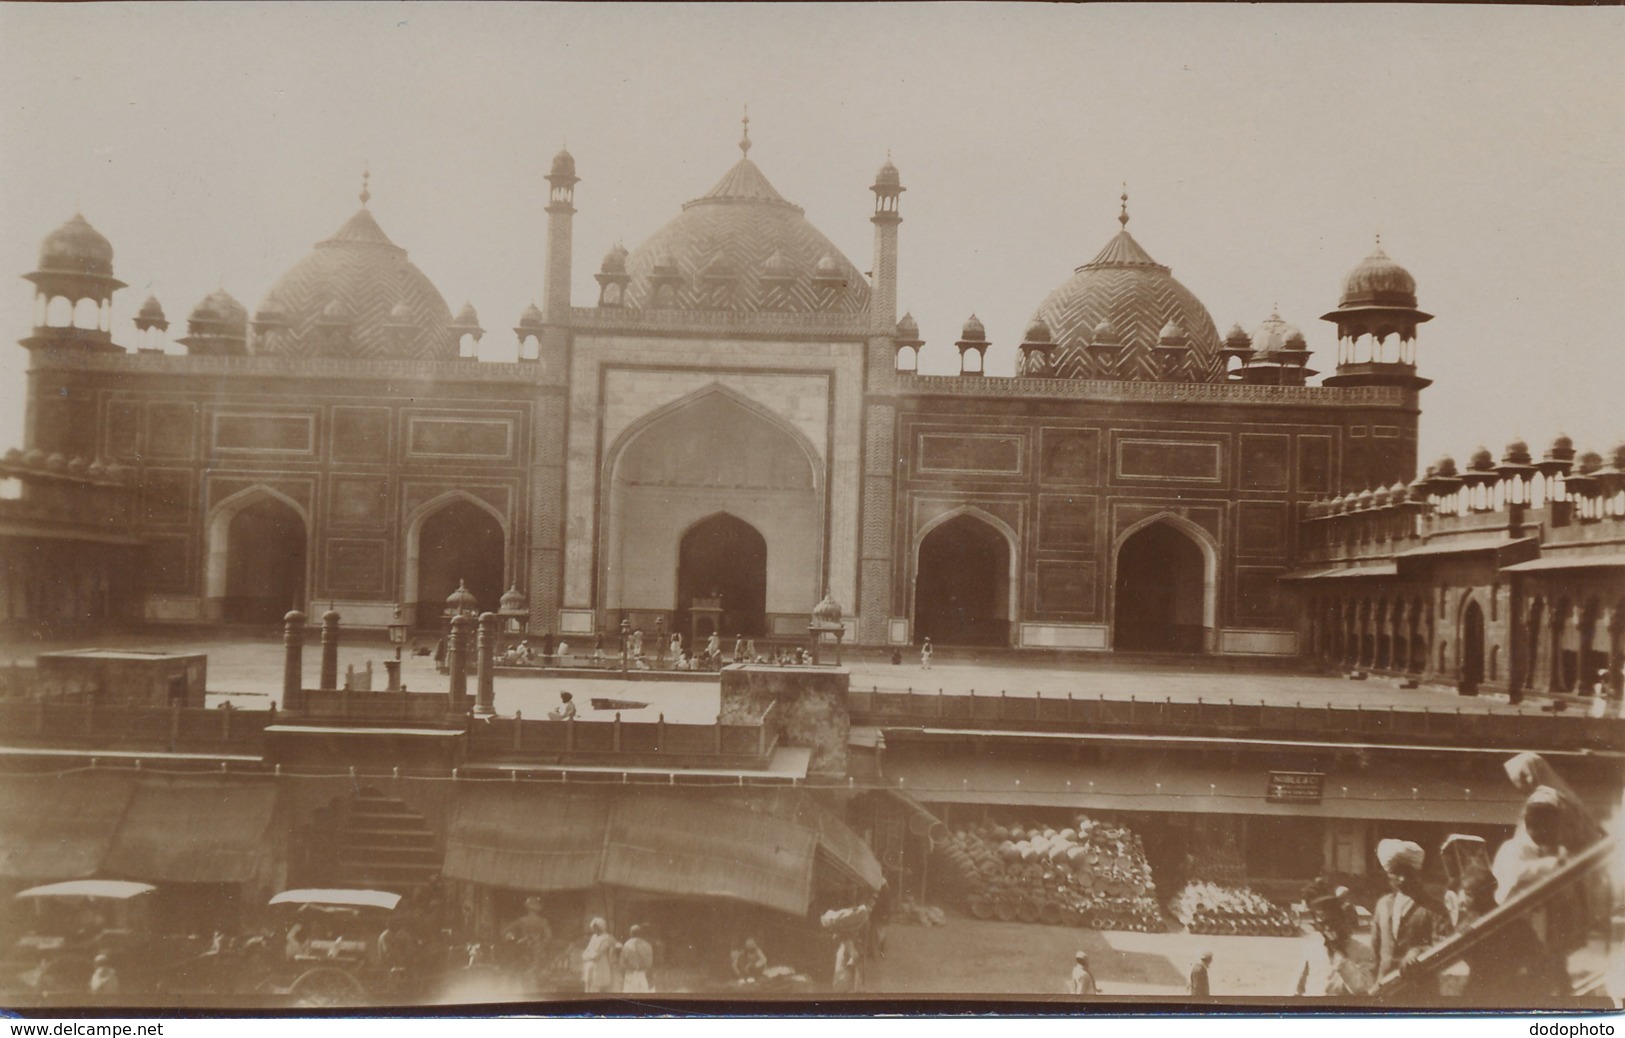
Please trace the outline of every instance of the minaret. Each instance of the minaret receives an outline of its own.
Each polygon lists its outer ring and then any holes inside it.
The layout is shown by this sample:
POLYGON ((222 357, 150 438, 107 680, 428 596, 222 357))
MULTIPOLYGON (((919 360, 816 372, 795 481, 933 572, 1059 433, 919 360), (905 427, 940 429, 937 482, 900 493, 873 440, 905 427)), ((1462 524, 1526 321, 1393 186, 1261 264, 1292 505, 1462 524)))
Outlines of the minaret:
POLYGON ((544 315, 550 324, 560 324, 566 322, 571 302, 572 226, 574 213, 573 198, 574 185, 579 182, 573 157, 567 150, 562 149, 554 156, 547 179, 550 185, 550 202, 548 206, 548 243, 547 266, 543 300, 544 315))
POLYGON ((899 203, 900 194, 906 189, 900 184, 900 176, 888 153, 887 160, 879 170, 871 189, 875 195, 875 210, 871 220, 875 227, 874 261, 870 305, 872 327, 876 333, 891 334, 896 327, 898 287, 897 282, 899 203))
POLYGON ((1322 381, 1327 386, 1396 386, 1420 391, 1431 382, 1416 375, 1416 327, 1433 317, 1417 309, 1416 284, 1410 273, 1386 255, 1378 237, 1374 251, 1345 277, 1338 308, 1323 315, 1322 319, 1338 325, 1338 354, 1335 374, 1322 381))

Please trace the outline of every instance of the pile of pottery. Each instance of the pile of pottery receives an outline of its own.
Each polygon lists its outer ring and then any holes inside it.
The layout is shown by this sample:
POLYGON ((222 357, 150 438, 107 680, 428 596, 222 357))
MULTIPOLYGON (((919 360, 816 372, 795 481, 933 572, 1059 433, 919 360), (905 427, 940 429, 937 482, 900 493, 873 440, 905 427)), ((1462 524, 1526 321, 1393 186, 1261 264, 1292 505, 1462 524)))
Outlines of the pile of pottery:
POLYGON ((1215 935, 1296 936, 1302 932, 1287 911, 1264 897, 1244 887, 1236 887, 1205 881, 1195 881, 1186 885, 1169 903, 1169 910, 1192 934, 1215 935))

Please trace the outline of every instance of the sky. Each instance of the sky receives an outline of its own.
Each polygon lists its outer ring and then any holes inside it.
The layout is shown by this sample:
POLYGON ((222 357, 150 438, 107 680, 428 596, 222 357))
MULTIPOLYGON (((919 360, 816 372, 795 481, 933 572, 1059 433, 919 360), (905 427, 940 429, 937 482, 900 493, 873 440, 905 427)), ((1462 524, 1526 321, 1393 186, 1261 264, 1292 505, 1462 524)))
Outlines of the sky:
MULTIPOLYGON (((1335 362, 1335 329, 1317 317, 1336 306, 1341 280, 1381 236, 1384 248, 1416 277, 1421 308, 1437 316, 1419 332, 1423 460, 1525 437, 1537 453, 1560 431, 1601 452, 1625 437, 1625 60, 1625 10, 1502 6, 886 4, 620 5, 375 3, 304 4, 0 4, 0 271, 34 270, 40 239, 78 210, 115 245, 115 337, 134 343, 133 315, 149 292, 161 299, 177 336, 191 307, 222 286, 253 311, 273 282, 357 209, 362 169, 370 170, 373 215, 455 308, 471 300, 483 321, 486 358, 511 359, 518 316, 542 291, 549 158, 565 143, 578 161, 573 302, 592 306, 599 260, 618 239, 635 248, 737 161, 741 109, 749 104, 752 160, 862 271, 872 267, 872 177, 889 152, 903 178, 899 303, 922 327, 922 371, 957 371, 953 342, 972 311, 989 330, 989 374, 1011 373, 1017 344, 1038 303, 1113 236, 1125 182, 1135 238, 1205 303, 1220 329, 1257 326, 1274 309, 1303 330, 1323 372, 1335 362)), ((21 443, 26 351, 0 347, 0 447, 21 443)), ((0 328, 28 335, 33 287, 9 276, 0 297, 0 328)))

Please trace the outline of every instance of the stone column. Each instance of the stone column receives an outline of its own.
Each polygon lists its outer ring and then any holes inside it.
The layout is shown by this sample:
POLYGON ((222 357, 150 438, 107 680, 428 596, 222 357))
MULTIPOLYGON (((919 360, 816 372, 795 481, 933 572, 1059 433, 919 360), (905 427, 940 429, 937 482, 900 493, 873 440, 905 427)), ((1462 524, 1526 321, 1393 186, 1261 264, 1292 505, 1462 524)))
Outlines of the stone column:
POLYGON ((323 614, 321 671, 319 688, 330 691, 338 689, 338 654, 340 614, 331 608, 323 614))
POLYGON ((306 617, 304 613, 295 610, 287 613, 284 619, 284 641, 285 649, 282 693, 280 707, 284 710, 302 710, 302 657, 306 617))
POLYGON ((497 619, 495 614, 487 612, 479 616, 477 636, 477 685, 474 714, 481 717, 494 716, 494 649, 497 619))
POLYGON ((448 650, 448 665, 450 673, 450 710, 459 715, 468 709, 466 662, 469 629, 473 624, 473 618, 465 614, 459 614, 452 619, 448 650))

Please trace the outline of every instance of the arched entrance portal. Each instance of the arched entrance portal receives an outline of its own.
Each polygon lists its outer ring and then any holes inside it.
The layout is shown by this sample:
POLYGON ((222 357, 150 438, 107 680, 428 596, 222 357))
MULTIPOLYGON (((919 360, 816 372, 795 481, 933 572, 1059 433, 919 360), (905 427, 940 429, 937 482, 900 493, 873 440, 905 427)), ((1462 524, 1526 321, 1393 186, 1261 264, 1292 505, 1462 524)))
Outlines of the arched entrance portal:
POLYGON ((497 611, 503 590, 505 542, 502 526, 491 513, 470 501, 459 499, 448 503, 422 521, 417 532, 417 622, 420 627, 435 628, 441 626, 447 598, 463 580, 481 611, 497 611))
POLYGON ((1123 651, 1202 653, 1207 623, 1206 557, 1200 546, 1188 535, 1167 522, 1155 522, 1131 534, 1118 549, 1114 590, 1114 648, 1123 651))
POLYGON ((289 610, 304 606, 307 533, 305 522, 297 511, 278 497, 265 496, 237 511, 230 519, 226 534, 225 591, 221 617, 229 622, 277 624, 289 610))
POLYGON ((698 522, 685 533, 680 541, 676 609, 676 630, 693 633, 696 641, 709 635, 710 620, 702 619, 705 630, 695 630, 689 608, 696 599, 719 598, 722 612, 718 633, 728 640, 737 635, 756 637, 766 635, 767 541, 752 525, 724 512, 698 522))
POLYGON ((1009 645, 1010 623, 1008 618, 1010 550, 1006 537, 987 522, 968 514, 960 514, 930 530, 919 543, 914 598, 914 630, 916 642, 930 636, 934 643, 966 645, 1009 645))
POLYGON ((1475 694, 1484 678, 1485 658, 1485 624, 1483 612, 1477 601, 1469 601, 1463 613, 1463 628, 1460 642, 1462 649, 1459 674, 1459 691, 1465 694, 1475 694))

